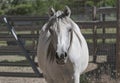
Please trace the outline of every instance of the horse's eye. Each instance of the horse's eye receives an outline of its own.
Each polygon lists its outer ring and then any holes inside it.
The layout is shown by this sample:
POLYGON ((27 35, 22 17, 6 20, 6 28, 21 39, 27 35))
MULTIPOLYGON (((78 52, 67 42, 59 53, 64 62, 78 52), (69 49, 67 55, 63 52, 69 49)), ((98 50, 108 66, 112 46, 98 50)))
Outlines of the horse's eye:
POLYGON ((69 32, 73 31, 71 30, 73 29, 69 29, 69 32))
POLYGON ((52 29, 49 29, 50 33, 53 33, 52 29))

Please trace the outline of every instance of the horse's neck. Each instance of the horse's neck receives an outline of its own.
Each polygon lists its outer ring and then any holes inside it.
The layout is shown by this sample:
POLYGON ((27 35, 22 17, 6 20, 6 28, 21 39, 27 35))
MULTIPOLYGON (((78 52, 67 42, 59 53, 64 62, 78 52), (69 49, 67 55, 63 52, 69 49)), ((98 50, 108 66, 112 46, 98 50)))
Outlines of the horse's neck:
POLYGON ((71 20, 72 28, 81 40, 84 40, 83 43, 85 40, 85 38, 83 36, 79 27, 75 22, 71 20))

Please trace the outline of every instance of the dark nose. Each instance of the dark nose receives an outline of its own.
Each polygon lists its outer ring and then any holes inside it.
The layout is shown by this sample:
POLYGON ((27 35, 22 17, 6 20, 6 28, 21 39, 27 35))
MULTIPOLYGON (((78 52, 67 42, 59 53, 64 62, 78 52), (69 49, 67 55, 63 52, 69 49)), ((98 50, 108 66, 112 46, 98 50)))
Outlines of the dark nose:
POLYGON ((61 54, 60 59, 65 59, 67 57, 67 53, 66 52, 63 54, 61 54))
POLYGON ((65 57, 65 55, 63 54, 61 54, 60 59, 64 59, 65 57))

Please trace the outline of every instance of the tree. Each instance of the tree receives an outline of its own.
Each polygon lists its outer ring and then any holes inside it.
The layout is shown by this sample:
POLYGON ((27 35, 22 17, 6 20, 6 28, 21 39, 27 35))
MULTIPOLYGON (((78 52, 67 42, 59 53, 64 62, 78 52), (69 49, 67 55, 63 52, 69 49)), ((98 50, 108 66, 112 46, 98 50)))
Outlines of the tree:
POLYGON ((64 7, 66 6, 64 5, 71 5, 74 0, 63 0, 65 1, 61 0, 35 0, 32 4, 34 9, 34 13, 44 15, 42 14, 46 14, 49 8, 52 7, 56 9, 56 10, 61 9, 64 7))
POLYGON ((88 6, 95 6, 99 7, 104 5, 105 6, 110 6, 114 7, 116 4, 116 0, 88 0, 88 2, 87 0, 85 4, 88 6))
MULTIPOLYGON (((43 15, 47 14, 48 9, 51 7, 53 7, 58 10, 58 9, 62 9, 66 6, 64 5, 67 5, 72 8, 74 8, 76 4, 74 4, 75 0, 0 0, 0 16, 1 14, 5 14, 10 15, 8 14, 14 15, 12 14, 18 15, 16 14, 22 15, 26 14, 33 15, 43 15), (22 11, 20 11, 16 9, 20 9, 22 11)), ((102 6, 105 2, 105 6, 115 6, 116 0, 87 0, 85 3, 86 6, 102 6)), ((78 6, 80 5, 79 3, 78 6)))

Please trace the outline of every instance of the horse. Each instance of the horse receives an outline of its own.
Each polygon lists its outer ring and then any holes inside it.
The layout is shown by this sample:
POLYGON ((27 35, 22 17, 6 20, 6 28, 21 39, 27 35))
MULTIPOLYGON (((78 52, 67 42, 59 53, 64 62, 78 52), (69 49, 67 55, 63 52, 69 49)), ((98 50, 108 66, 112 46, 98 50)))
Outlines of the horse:
POLYGON ((88 65, 89 57, 89 55, 87 43, 85 39, 80 30, 79 26, 70 18, 71 14, 71 11, 69 7, 67 6, 63 10, 54 11, 56 10, 54 8, 50 8, 49 11, 49 17, 48 22, 45 23, 40 31, 40 35, 39 37, 37 50, 38 64, 43 73, 43 77, 44 76, 47 83, 80 83, 80 75, 84 72, 88 65))

